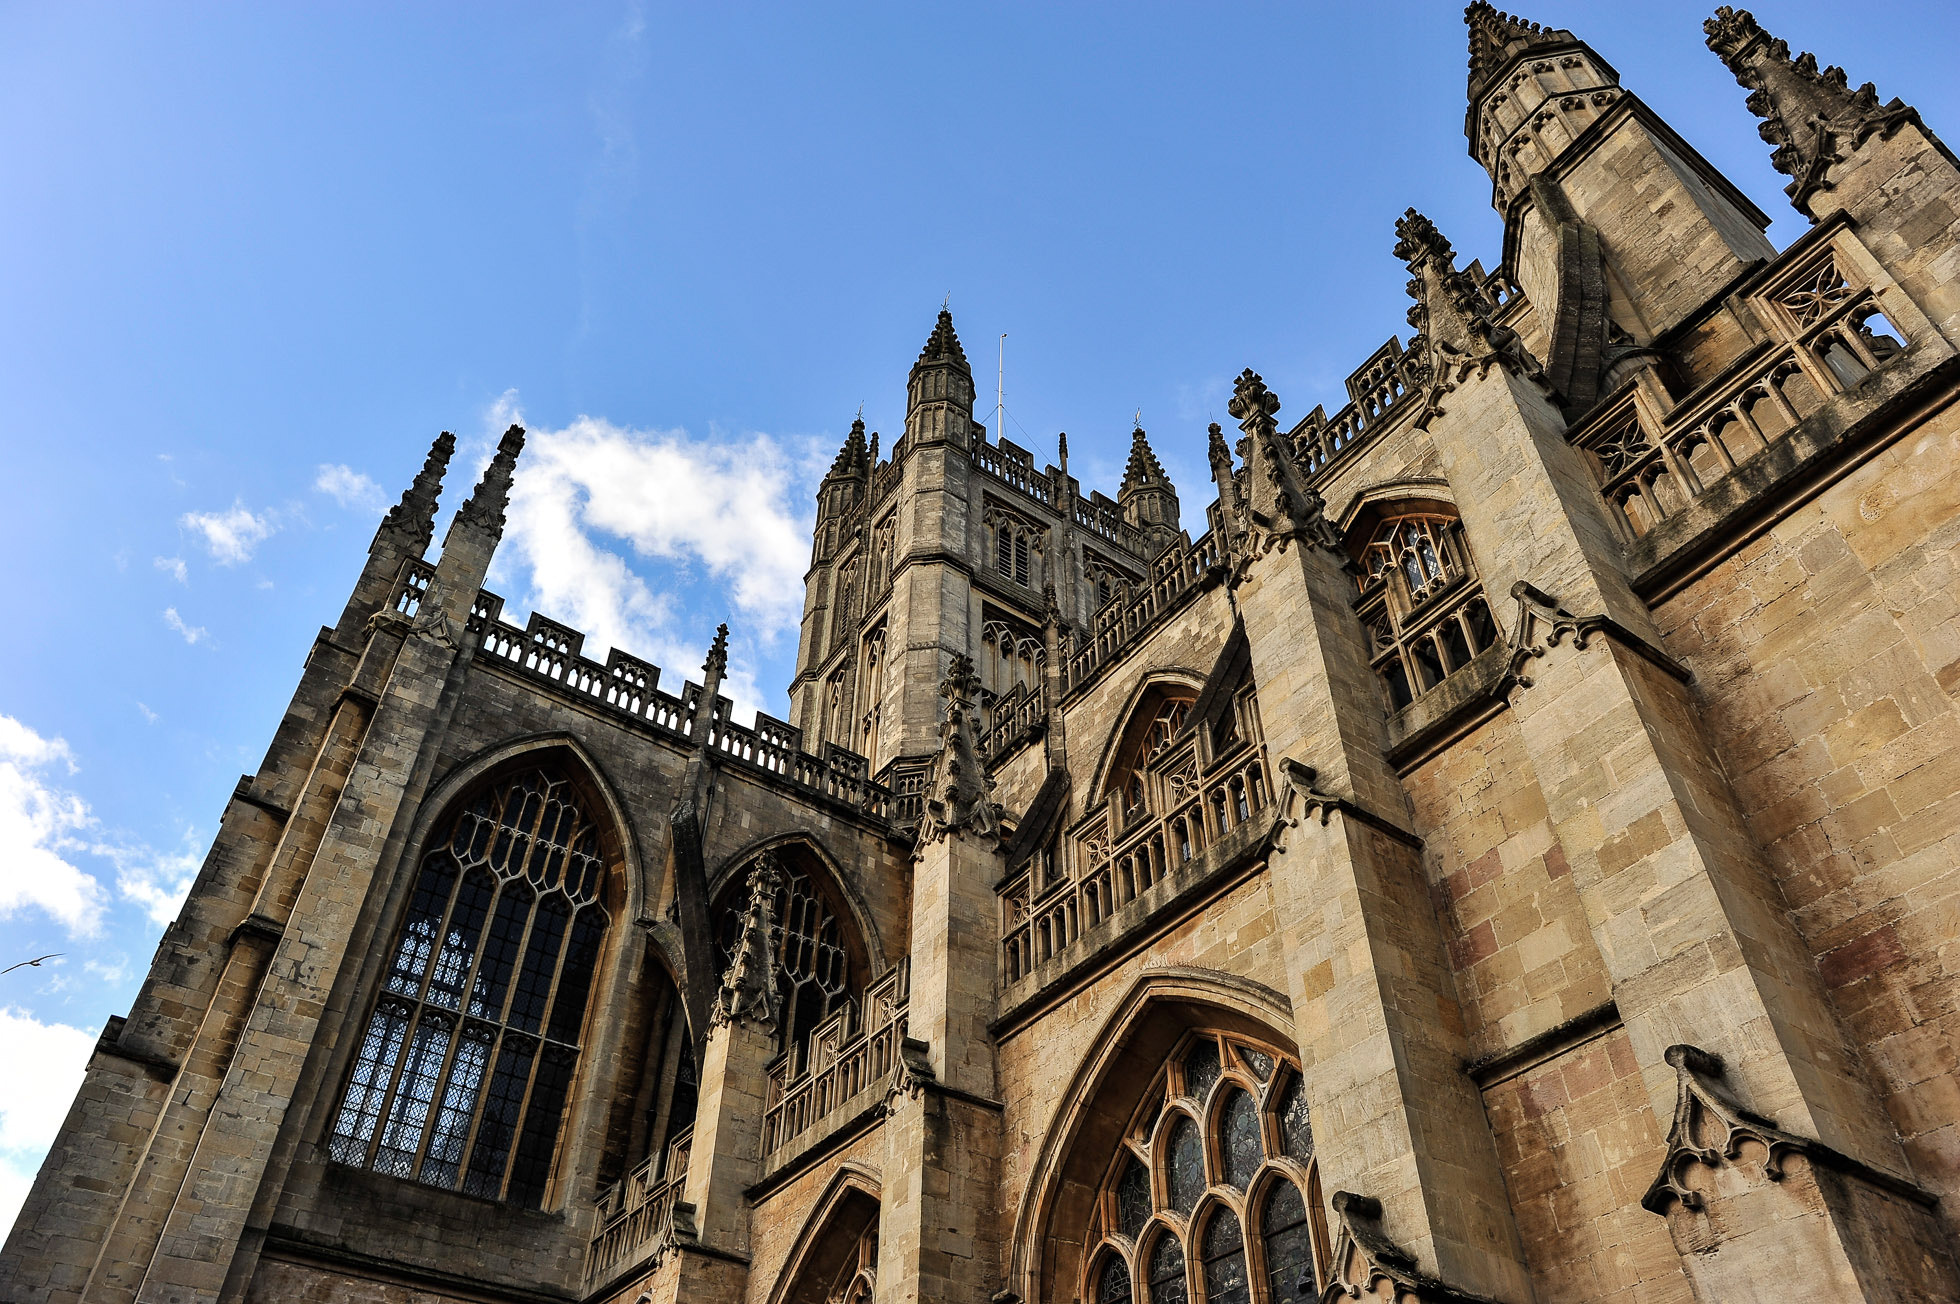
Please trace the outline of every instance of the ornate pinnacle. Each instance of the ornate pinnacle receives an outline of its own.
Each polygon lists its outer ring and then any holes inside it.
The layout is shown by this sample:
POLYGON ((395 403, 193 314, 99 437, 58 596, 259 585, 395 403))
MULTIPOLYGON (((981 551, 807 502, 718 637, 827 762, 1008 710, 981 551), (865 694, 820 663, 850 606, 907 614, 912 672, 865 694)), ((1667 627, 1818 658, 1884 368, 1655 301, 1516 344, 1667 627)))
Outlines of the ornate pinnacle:
POLYGON ((1549 29, 1498 10, 1485 0, 1476 0, 1464 10, 1469 42, 1469 84, 1471 96, 1516 53, 1535 45, 1572 40, 1571 33, 1560 29, 1549 29))
POLYGON ((497 451, 469 499, 458 512, 457 523, 469 525, 500 538, 505 522, 505 514, 517 459, 524 446, 526 432, 522 426, 512 424, 501 437, 497 451))
POLYGON ((1792 58, 1786 42, 1767 33, 1748 11, 1721 6, 1704 25, 1708 47, 1720 56, 1742 86, 1751 90, 1746 106, 1762 120, 1758 134, 1774 148, 1771 164, 1793 180, 1785 190, 1798 210, 1812 216, 1810 200, 1818 191, 1831 189, 1827 171, 1875 133, 1886 139, 1907 121, 1917 122, 1917 112, 1896 98, 1881 105, 1875 87, 1869 82, 1853 92, 1843 69, 1832 66, 1820 70, 1815 56, 1806 52, 1792 58))
POLYGON ((452 433, 444 431, 434 441, 424 464, 397 505, 389 510, 377 530, 374 545, 378 547, 385 541, 404 552, 417 556, 425 552, 433 536, 433 526, 444 474, 454 451, 456 441, 452 433))
POLYGON ((865 425, 861 416, 853 421, 848 435, 830 469, 826 478, 844 475, 863 475, 869 467, 869 456, 865 434, 865 425))
POLYGON ((718 625, 715 637, 703 666, 704 675, 709 676, 718 681, 725 675, 727 663, 728 627, 725 622, 718 625))
POLYGON ((1396 232, 1398 239, 1393 252, 1414 271, 1431 259, 1437 259, 1447 268, 1453 268, 1454 252, 1451 244, 1427 217, 1411 207, 1396 221, 1396 232))
POLYGON ((1443 411, 1439 401, 1474 369, 1481 376, 1494 364, 1535 379, 1542 379, 1542 367, 1523 346, 1515 332, 1495 322, 1488 303, 1468 276, 1455 268, 1453 247, 1429 219, 1411 207, 1396 224, 1395 255, 1407 263, 1412 274, 1406 288, 1414 303, 1406 318, 1417 332, 1409 351, 1418 357, 1415 373, 1424 390, 1423 405, 1414 422, 1420 429, 1443 411))
POLYGON ((748 877, 749 896, 732 962, 722 979, 710 1025, 742 1021, 771 1030, 777 1023, 779 999, 776 980, 773 941, 775 933, 774 903, 782 881, 774 854, 765 852, 757 857, 748 877))
POLYGON ((1151 485, 1168 485, 1168 478, 1148 442, 1146 432, 1139 426, 1133 430, 1132 447, 1119 493, 1125 495, 1151 485))
POLYGON ((1228 411, 1248 434, 1256 435, 1261 427, 1271 427, 1273 417, 1281 408, 1280 400, 1265 387, 1262 377, 1248 368, 1236 379, 1234 395, 1228 404, 1228 411))
POLYGON ((971 835, 984 839, 999 839, 1001 809, 992 799, 992 784, 979 750, 973 703, 981 687, 970 656, 956 654, 938 692, 947 700, 947 713, 941 728, 940 747, 918 834, 917 847, 921 849, 950 835, 971 835))
POLYGON ((915 366, 923 366, 939 363, 952 363, 962 370, 970 371, 966 356, 954 329, 952 317, 948 309, 942 306, 933 330, 915 366))

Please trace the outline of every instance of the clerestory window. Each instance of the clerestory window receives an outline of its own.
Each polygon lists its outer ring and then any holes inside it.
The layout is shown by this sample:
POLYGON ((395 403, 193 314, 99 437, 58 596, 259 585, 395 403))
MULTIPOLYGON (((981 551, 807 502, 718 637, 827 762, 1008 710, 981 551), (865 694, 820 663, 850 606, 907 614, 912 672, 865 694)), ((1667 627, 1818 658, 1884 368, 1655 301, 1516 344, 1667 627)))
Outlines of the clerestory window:
POLYGON ((1443 515, 1407 514, 1380 521, 1361 548, 1358 609, 1371 641, 1371 660, 1386 685, 1393 706, 1399 710, 1458 671, 1499 639, 1498 630, 1477 579, 1457 522, 1443 515))
POLYGON ((1085 1242, 1090 1248, 1080 1298, 1099 1304, 1188 1304, 1277 1304, 1313 1298, 1324 1273, 1325 1235, 1308 1214, 1316 1184, 1312 1128, 1297 1065, 1277 1051, 1216 1030, 1191 1032, 1163 1066, 1118 1147, 1092 1212, 1085 1242))
MULTIPOLYGON (((780 1004, 777 1032, 780 1046, 795 1053, 800 1068, 811 1035, 826 1019, 863 994, 867 965, 863 945, 841 906, 810 869, 802 849, 788 846, 779 853, 780 880, 774 905, 775 932, 772 938, 780 1004)), ((718 939, 722 968, 732 963, 741 932, 748 877, 746 870, 733 875, 718 907, 718 939)))
POLYGON ((535 767, 486 787, 445 826, 438 845, 424 859, 326 1143, 332 1161, 535 1208, 546 1194, 609 916, 602 901, 606 869, 596 827, 563 775, 535 767))

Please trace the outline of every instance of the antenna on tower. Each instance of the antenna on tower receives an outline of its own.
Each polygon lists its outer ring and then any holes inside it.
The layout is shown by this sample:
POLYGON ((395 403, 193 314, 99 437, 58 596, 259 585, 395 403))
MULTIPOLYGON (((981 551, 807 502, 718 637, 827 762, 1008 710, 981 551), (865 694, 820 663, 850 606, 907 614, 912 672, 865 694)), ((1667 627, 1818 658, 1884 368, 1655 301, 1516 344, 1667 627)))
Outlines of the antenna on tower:
POLYGON ((1004 416, 1004 342, 1008 334, 1004 332, 999 337, 999 353, 997 379, 997 395, 996 418, 994 432, 997 443, 1004 434, 1003 420, 1004 416))

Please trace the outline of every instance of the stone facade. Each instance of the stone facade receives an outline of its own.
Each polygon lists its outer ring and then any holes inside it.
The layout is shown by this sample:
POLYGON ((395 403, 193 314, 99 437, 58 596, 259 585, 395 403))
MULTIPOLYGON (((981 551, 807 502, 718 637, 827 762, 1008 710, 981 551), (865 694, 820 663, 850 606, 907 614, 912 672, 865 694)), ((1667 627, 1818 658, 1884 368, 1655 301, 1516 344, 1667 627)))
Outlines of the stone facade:
POLYGON ((1762 214, 1573 35, 1471 5, 1468 139, 1506 228, 1491 274, 1412 209, 1396 226, 1417 335, 1380 347, 1349 380, 1350 404, 1283 425, 1280 400, 1249 370, 1208 444, 1218 495, 1195 534, 1142 429, 1114 499, 1079 484, 973 421, 974 378, 945 311, 909 377, 907 427, 884 455, 858 422, 821 487, 790 718, 737 725, 719 691, 726 635, 678 693, 633 657, 584 658, 580 634, 536 615, 520 630, 482 588, 524 438, 514 427, 433 561, 425 560, 450 437, 383 523, 344 613, 320 634, 261 770, 241 779, 209 857, 130 1014, 113 1020, 0 1261, 4 1299, 96 1304, 303 1301, 755 1304, 1384 1301, 1959 1299, 1960 1164, 1960 166, 1913 113, 1723 9, 1706 25, 1813 228, 1779 253, 1762 214))

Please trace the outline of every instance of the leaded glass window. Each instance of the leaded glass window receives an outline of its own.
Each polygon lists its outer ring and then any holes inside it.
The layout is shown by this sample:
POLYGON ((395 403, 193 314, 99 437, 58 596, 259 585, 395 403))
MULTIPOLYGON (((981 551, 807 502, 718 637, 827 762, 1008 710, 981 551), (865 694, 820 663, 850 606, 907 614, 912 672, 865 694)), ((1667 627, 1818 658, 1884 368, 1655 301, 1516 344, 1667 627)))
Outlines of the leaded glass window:
POLYGON ((1393 707, 1399 709, 1433 688, 1497 642, 1500 635, 1480 586, 1458 523, 1447 516, 1426 513, 1393 516, 1381 521, 1360 547, 1357 608, 1371 643, 1371 660, 1387 688, 1393 707))
POLYGON ((1134 1300, 1155 1304, 1279 1304, 1308 1298, 1315 1280, 1315 1254, 1325 1252, 1325 1226, 1314 1214, 1317 1192, 1308 1109, 1297 1063, 1271 1045, 1252 1045, 1236 1033, 1204 1030, 1186 1034, 1161 1063, 1116 1146, 1104 1188, 1084 1235, 1080 1298, 1100 1304, 1134 1300))
POLYGON ((485 787, 446 825, 435 849, 425 856, 325 1146, 335 1162, 536 1207, 546 1193, 595 974, 609 921, 601 896, 605 868, 596 827, 562 775, 532 768, 485 787))
MULTIPOLYGON (((847 1001, 862 993, 865 964, 862 946, 834 900, 800 864, 798 850, 786 847, 779 855, 780 881, 775 901, 773 938, 781 1013, 776 1027, 780 1046, 802 1053, 812 1032, 847 1001)), ((742 927, 742 907, 746 905, 747 870, 732 875, 719 911, 718 933, 722 968, 733 962, 742 927)))

